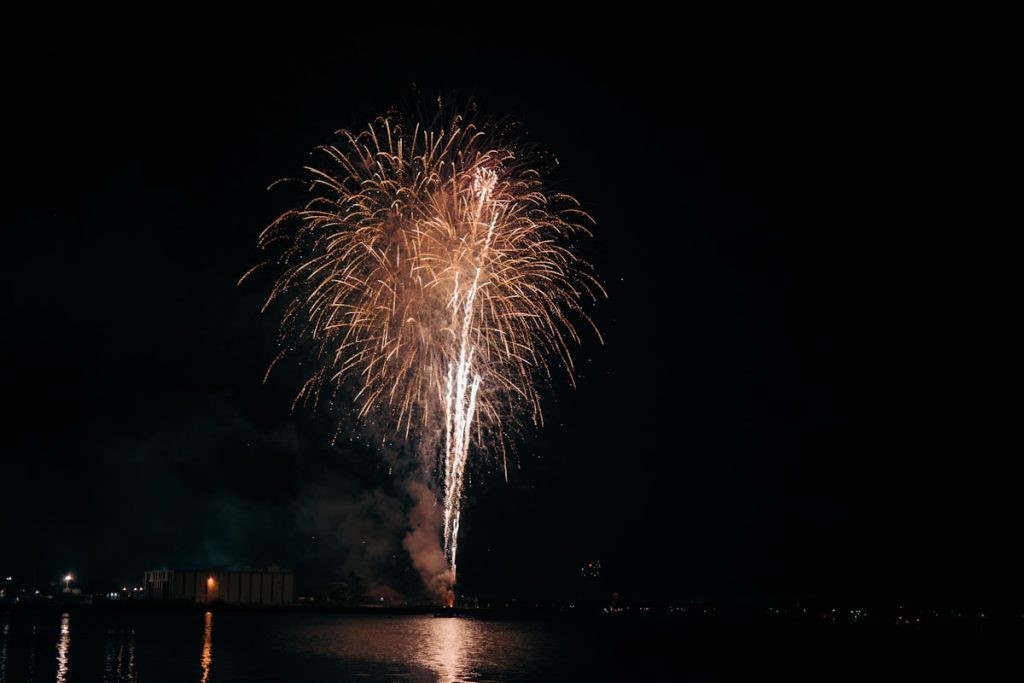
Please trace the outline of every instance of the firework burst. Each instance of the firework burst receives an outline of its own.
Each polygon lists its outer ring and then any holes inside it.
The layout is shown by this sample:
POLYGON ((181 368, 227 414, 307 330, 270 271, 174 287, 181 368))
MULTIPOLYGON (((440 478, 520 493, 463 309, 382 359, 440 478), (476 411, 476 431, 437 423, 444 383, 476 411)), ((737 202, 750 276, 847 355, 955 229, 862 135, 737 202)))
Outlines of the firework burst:
POLYGON ((306 168, 309 198, 301 208, 287 211, 263 231, 259 243, 264 250, 283 243, 278 262, 286 266, 267 301, 287 300, 281 331, 284 349, 274 364, 299 340, 312 341, 317 360, 295 401, 318 403, 325 391, 350 388, 360 420, 379 415, 392 431, 427 442, 436 458, 444 525, 444 547, 454 580, 463 484, 469 452, 498 454, 507 474, 506 437, 511 418, 524 415, 537 424, 542 423, 538 387, 549 382, 559 366, 574 380, 571 348, 580 342, 576 324, 593 325, 583 306, 604 290, 572 248, 574 237, 588 234, 590 219, 573 197, 549 190, 538 167, 539 154, 513 136, 514 125, 444 112, 428 120, 409 122, 394 114, 377 119, 360 132, 338 131, 338 142, 318 148, 323 163, 306 168), (439 431, 441 444, 426 435, 439 431))

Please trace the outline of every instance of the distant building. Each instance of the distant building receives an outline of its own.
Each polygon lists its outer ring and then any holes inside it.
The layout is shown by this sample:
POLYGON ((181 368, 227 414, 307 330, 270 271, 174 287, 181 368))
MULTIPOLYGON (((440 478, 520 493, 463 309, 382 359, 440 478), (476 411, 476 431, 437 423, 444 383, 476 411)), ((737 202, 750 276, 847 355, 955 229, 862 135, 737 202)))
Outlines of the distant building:
POLYGON ((158 570, 145 572, 145 585, 144 594, 147 599, 208 603, 219 601, 229 604, 246 605, 289 605, 293 603, 294 589, 294 574, 290 571, 274 569, 260 570, 158 570))

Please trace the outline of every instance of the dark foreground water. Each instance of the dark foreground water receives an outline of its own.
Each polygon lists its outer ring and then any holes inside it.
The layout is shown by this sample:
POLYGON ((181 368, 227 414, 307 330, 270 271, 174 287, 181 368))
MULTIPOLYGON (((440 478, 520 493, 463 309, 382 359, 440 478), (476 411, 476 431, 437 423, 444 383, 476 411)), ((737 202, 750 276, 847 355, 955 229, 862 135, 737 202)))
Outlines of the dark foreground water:
POLYGON ((901 674, 920 679, 1018 680, 1024 668, 1022 629, 1016 624, 995 628, 988 624, 944 625, 930 629, 854 628, 763 621, 734 623, 598 617, 565 621, 493 621, 425 616, 169 612, 112 613, 75 611, 30 613, 0 611, 0 682, 17 683, 34 681, 180 683, 343 681, 669 680, 723 680, 780 675, 792 680, 835 680, 867 676, 875 680, 901 674))

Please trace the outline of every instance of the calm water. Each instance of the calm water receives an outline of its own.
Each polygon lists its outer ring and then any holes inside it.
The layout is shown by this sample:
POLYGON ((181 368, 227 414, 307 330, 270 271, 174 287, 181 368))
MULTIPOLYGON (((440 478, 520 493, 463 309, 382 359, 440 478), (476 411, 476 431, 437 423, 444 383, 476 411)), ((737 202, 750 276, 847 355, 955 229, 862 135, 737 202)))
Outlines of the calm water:
POLYGON ((295 615, 244 613, 101 614, 73 612, 66 614, 0 614, 0 681, 15 683, 34 681, 174 682, 197 681, 204 683, 292 681, 386 681, 531 680, 571 675, 566 666, 585 651, 585 639, 576 638, 574 628, 563 624, 492 622, 424 616, 295 615))
POLYGON ((1024 680, 1024 628, 1019 625, 998 629, 974 624, 933 630, 851 629, 760 623, 683 623, 670 621, 599 619, 564 622, 484 621, 413 616, 239 613, 107 613, 84 611, 66 613, 0 613, 0 683, 52 682, 198 683, 338 681, 703 680, 757 679, 778 673, 790 680, 858 680, 902 674, 932 680, 1024 680))

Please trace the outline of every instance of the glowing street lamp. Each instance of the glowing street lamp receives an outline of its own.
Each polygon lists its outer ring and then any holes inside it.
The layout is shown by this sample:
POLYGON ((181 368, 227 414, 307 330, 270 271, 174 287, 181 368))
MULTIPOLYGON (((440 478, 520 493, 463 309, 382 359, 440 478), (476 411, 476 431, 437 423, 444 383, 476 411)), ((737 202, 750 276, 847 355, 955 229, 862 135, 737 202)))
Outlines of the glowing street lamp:
POLYGON ((65 588, 65 592, 70 592, 70 583, 74 578, 72 574, 68 573, 64 578, 65 588))

